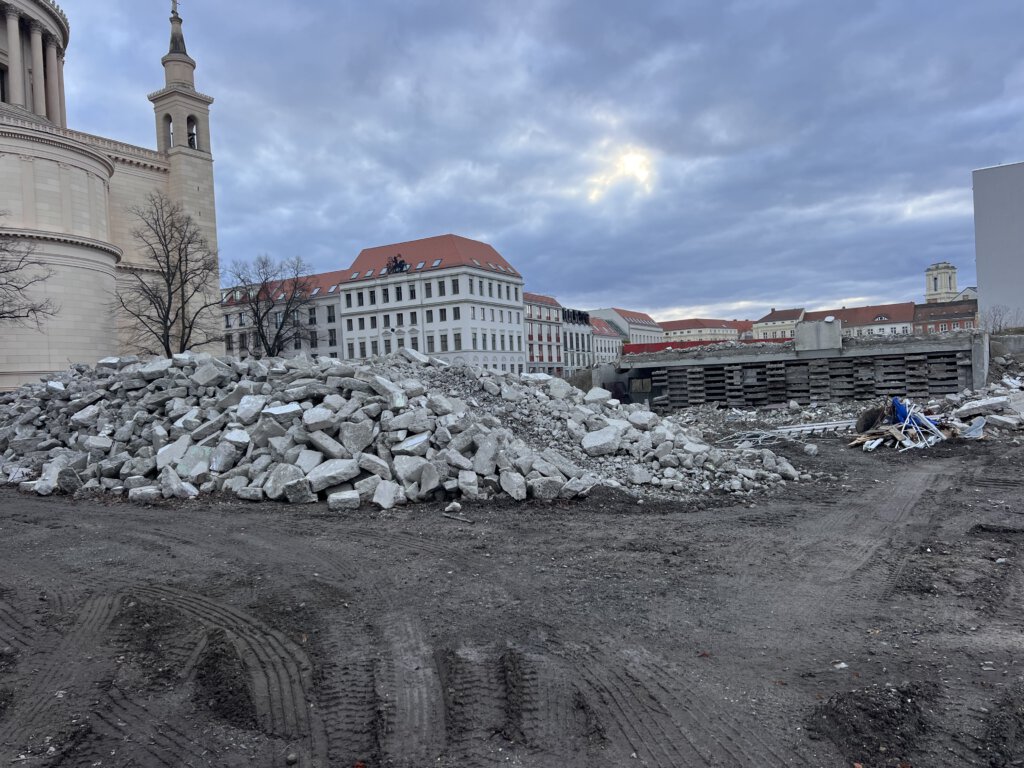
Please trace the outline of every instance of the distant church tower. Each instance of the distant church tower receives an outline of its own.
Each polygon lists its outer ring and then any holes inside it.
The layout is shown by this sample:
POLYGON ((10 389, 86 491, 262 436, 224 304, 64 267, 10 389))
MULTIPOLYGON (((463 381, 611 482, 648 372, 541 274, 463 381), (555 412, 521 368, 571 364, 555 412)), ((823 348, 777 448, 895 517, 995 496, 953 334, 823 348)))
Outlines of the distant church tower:
POLYGON ((954 301, 959 293, 957 287, 957 267, 947 262, 940 262, 927 267, 925 275, 926 284, 925 291, 925 304, 954 301))
POLYGON ((173 10, 170 18, 171 34, 168 53, 161 59, 165 73, 165 87, 149 96, 155 110, 158 152, 167 153, 170 167, 166 193, 170 199, 183 205, 196 221, 214 253, 217 247, 209 107, 215 99, 196 91, 194 76, 196 63, 187 52, 177 0, 173 0, 173 10))

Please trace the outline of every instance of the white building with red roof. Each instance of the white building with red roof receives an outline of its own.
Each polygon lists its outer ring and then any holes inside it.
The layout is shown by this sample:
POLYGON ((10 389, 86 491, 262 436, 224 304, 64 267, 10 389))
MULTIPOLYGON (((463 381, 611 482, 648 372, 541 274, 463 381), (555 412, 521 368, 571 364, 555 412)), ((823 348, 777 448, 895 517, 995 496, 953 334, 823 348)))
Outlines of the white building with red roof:
POLYGON ((618 308, 605 308, 590 311, 591 317, 605 320, 609 323, 625 337, 626 343, 635 344, 648 344, 661 342, 665 340, 665 333, 659 324, 647 314, 640 312, 618 308))
POLYGON ((713 319, 692 318, 678 320, 664 321, 659 324, 665 332, 665 340, 670 341, 697 342, 713 342, 734 341, 740 339, 740 331, 738 327, 738 322, 713 319))
POLYGON ((842 322, 842 335, 849 337, 858 337, 878 335, 908 335, 913 332, 915 315, 915 302, 904 302, 896 304, 874 305, 806 312, 803 321, 820 321, 830 316, 842 322))
POLYGON ((590 323, 592 330, 593 360, 595 364, 616 363, 621 356, 624 337, 604 319, 591 316, 590 323))
POLYGON ((779 310, 773 307, 771 312, 753 323, 752 330, 754 339, 764 340, 773 339, 794 339, 796 325, 804 319, 805 312, 804 308, 794 308, 779 310))
POLYGON ((527 371, 531 373, 544 373, 554 376, 563 376, 564 370, 562 328, 562 306, 554 297, 525 291, 523 295, 524 305, 524 317, 527 353, 527 371))
POLYGON ((517 270, 489 244, 450 234, 364 249, 344 274, 340 286, 344 344, 342 358, 356 360, 393 352, 404 346, 453 363, 462 363, 498 371, 523 372, 526 367, 526 349, 523 337, 523 278, 517 270))

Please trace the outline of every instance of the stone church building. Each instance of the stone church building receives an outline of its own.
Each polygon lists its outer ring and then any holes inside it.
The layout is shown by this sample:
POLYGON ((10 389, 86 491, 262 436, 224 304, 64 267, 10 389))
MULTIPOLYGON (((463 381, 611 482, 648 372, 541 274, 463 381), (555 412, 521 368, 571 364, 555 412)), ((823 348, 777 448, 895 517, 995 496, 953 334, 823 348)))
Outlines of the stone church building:
POLYGON ((195 90, 195 61, 188 55, 176 1, 172 4, 170 48, 163 58, 165 85, 148 96, 155 109, 156 150, 67 129, 64 93, 64 54, 69 42, 69 21, 54 0, 1 0, 0 5, 0 213, 0 237, 33 245, 36 256, 54 271, 41 289, 60 307, 56 315, 46 320, 43 330, 0 325, 0 391, 81 362, 91 363, 122 351, 118 338, 118 319, 112 308, 118 280, 140 263, 131 231, 138 225, 128 208, 144 205, 149 194, 158 192, 181 204, 199 226, 214 253, 217 245, 209 112, 213 99, 195 90))

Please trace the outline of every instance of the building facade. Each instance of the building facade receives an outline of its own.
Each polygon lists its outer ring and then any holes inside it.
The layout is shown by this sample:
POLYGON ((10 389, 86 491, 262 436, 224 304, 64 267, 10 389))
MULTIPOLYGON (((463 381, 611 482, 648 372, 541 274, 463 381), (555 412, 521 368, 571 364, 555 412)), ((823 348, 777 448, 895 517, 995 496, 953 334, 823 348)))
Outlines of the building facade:
POLYGON ((1016 163, 973 171, 974 212, 979 310, 980 320, 987 328, 998 324, 1007 327, 1024 326, 1024 163, 1016 163))
POLYGON ((665 334, 661 327, 647 314, 635 311, 617 308, 605 308, 590 311, 591 317, 603 319, 614 327, 626 339, 626 343, 635 344, 648 344, 657 343, 665 340, 665 334))
POLYGON ((796 324, 804 320, 805 310, 801 308, 778 310, 772 307, 771 312, 753 323, 752 328, 753 339, 762 340, 791 339, 795 337, 796 324))
POLYGON ((524 373, 527 357, 524 335, 523 277, 489 244, 450 234, 363 250, 345 273, 340 288, 343 325, 343 359, 359 360, 408 348, 457 364, 464 364, 497 371, 524 373))
POLYGON ((910 335, 914 327, 915 304, 911 302, 904 303, 824 310, 805 313, 803 320, 808 321, 819 321, 831 316, 840 321, 842 325, 842 335, 848 337, 858 337, 884 335, 910 335))
POLYGON ((524 316, 527 351, 527 373, 544 373, 554 376, 562 376, 564 372, 562 325, 562 305, 552 297, 540 294, 525 292, 524 297, 524 316))
POLYGON ((624 338, 619 332, 604 319, 591 316, 590 320, 592 331, 592 341, 594 364, 615 364, 621 357, 624 338))
MULTIPOLYGON (((8 212, 0 222, 0 239, 34 248, 35 257, 54 273, 37 291, 57 304, 57 315, 46 320, 43 329, 4 326, 4 342, 0 350, 0 389, 10 388, 80 362, 92 363, 125 350, 119 334, 124 322, 109 311, 117 285, 127 279, 129 271, 143 266, 132 233, 137 224, 129 209, 144 204, 150 193, 162 193, 192 215, 214 254, 217 244, 209 113, 213 99, 195 90, 195 62, 186 51, 181 18, 172 12, 170 48, 162 60, 165 86, 149 96, 156 116, 156 151, 67 129, 63 63, 70 36, 69 23, 61 9, 51 0, 7 0, 0 15, 0 80, 0 210, 8 212)), ((220 286, 210 285, 213 298, 220 286)))
POLYGON ((914 325, 914 333, 918 335, 928 335, 958 332, 971 332, 979 328, 978 309, 978 301, 974 299, 959 299, 949 302, 928 303, 915 306, 914 325))
POLYGON ((563 352, 565 364, 564 375, 568 377, 573 375, 580 370, 592 368, 594 364, 593 349, 593 335, 589 313, 579 310, 568 308, 562 308, 562 330, 563 352))
POLYGON ((734 341, 740 339, 740 330, 728 321, 711 319, 692 318, 686 319, 660 322, 660 326, 665 331, 665 341, 700 342, 720 342, 734 341))

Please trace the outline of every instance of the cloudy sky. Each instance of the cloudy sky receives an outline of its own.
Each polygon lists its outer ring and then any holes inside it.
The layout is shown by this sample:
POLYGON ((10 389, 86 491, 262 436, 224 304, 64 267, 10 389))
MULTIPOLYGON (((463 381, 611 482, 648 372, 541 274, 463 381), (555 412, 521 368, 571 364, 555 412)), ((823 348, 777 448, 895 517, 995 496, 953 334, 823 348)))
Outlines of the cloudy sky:
MULTIPOLYGON (((659 319, 690 316, 758 317, 774 306, 827 307, 922 299, 924 268, 945 259, 959 266, 961 286, 975 284, 971 170, 1024 159, 1024 7, 1020 0, 527 0, 315 0, 181 0, 188 49, 198 63, 197 88, 216 98, 212 120, 221 258, 226 263, 263 254, 306 257, 318 271, 347 268, 361 248, 451 232, 491 243, 526 276, 528 290, 556 295, 564 304, 585 309, 611 305, 649 311, 659 319)), ((70 127, 150 147, 155 146, 152 109, 145 95, 163 85, 159 57, 167 51, 169 0, 61 0, 73 28, 66 66, 70 127)))

